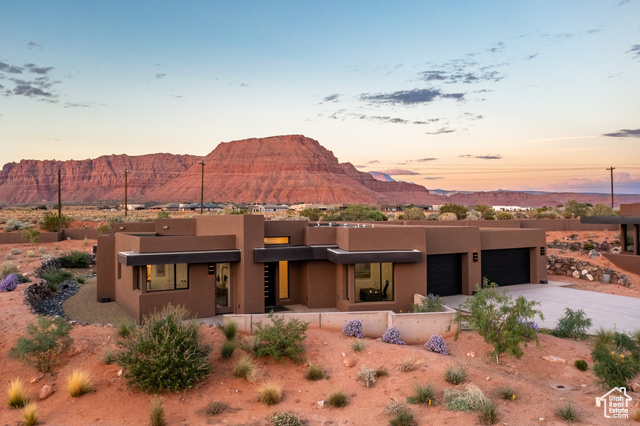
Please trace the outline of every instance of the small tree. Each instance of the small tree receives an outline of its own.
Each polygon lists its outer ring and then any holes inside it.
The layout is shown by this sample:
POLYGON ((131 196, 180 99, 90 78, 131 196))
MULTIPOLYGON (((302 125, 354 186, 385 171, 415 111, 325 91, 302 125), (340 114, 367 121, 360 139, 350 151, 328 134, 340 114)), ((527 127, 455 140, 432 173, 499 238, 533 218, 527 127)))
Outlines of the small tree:
POLYGON ((589 216, 613 216, 616 214, 615 213, 611 207, 607 205, 603 204, 596 204, 589 210, 588 215, 589 216))
POLYGON ((514 219, 514 215, 508 212, 500 212, 494 217, 498 220, 510 220, 514 219))
POLYGON ((406 209, 405 209, 402 215, 402 219, 404 220, 417 221, 426 220, 426 217, 422 208, 416 207, 410 207, 406 209))
POLYGON ((587 216, 590 207, 592 207, 591 204, 585 203, 580 203, 575 200, 570 200, 567 204, 565 208, 565 212, 570 213, 575 217, 582 217, 587 216))
POLYGON ((490 216, 492 219, 495 215, 495 213, 492 207, 488 205, 484 204, 478 204, 475 209, 480 213, 483 219, 488 219, 490 216))
POLYGON ((160 219, 166 219, 170 218, 170 216, 168 212, 166 211, 159 211, 157 215, 157 218, 160 219))
POLYGON ((46 231, 53 232, 59 232, 61 229, 69 227, 71 221, 69 217, 63 214, 59 217, 56 213, 50 212, 46 212, 43 219, 40 224, 41 229, 46 231))
POLYGON ((295 361, 300 360, 301 356, 305 349, 302 343, 306 338, 307 323, 294 318, 286 322, 283 316, 276 316, 272 311, 268 316, 272 323, 271 325, 263 325, 261 321, 256 324, 256 354, 259 356, 270 356, 278 360, 285 356, 295 361))
POLYGON ((31 244, 36 244, 39 240, 40 236, 40 232, 36 229, 32 228, 27 228, 20 232, 22 239, 31 244))
POLYGON ((71 343, 71 339, 68 335, 71 328, 71 325, 61 317, 52 318, 39 316, 36 323, 32 323, 27 326, 27 337, 19 337, 14 348, 11 351, 11 355, 21 360, 25 360, 34 364, 39 371, 44 372, 49 371, 60 349, 66 347, 71 343))
MULTIPOLYGON (((489 283, 488 279, 484 277, 482 286, 477 286, 475 295, 469 298, 461 305, 462 309, 469 312, 468 316, 463 315, 459 310, 456 317, 459 324, 466 322, 471 329, 476 329, 486 342, 492 344, 494 348, 490 355, 495 356, 496 363, 499 363, 499 356, 505 353, 511 354, 519 358, 523 355, 522 344, 526 345, 533 340, 539 348, 539 341, 537 335, 538 325, 532 320, 537 316, 543 319, 541 311, 534 309, 538 302, 528 301, 520 295, 514 302, 504 291, 499 291, 497 283, 489 283)), ((456 333, 456 339, 458 338, 460 327, 456 333)))
POLYGON ((320 209, 314 208, 306 208, 301 211, 300 210, 299 216, 302 217, 306 217, 311 221, 318 221, 322 215, 322 211, 320 209))
POLYGON ((466 206, 451 203, 447 203, 440 208, 440 213, 454 213, 458 220, 462 220, 466 218, 468 210, 466 206))

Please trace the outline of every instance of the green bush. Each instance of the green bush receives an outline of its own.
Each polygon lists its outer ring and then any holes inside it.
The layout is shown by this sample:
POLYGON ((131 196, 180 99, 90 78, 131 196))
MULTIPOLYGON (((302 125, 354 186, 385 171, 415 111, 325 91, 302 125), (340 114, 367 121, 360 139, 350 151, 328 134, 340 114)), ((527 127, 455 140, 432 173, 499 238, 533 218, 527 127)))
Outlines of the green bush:
POLYGON ((305 378, 310 381, 315 381, 320 380, 325 377, 324 376, 324 371, 321 366, 314 364, 310 364, 305 375, 305 378))
POLYGON ((357 352, 361 352, 364 349, 365 345, 364 341, 359 339, 357 339, 351 343, 351 349, 357 352))
POLYGON ((231 321, 227 323, 223 325, 222 324, 221 330, 225 336, 228 341, 229 339, 229 341, 234 339, 237 331, 237 323, 231 321))
POLYGON ((110 234, 112 230, 112 228, 110 225, 106 224, 103 224, 99 226, 98 225, 97 232, 99 236, 110 234))
POLYGON ((137 327, 135 321, 129 317, 125 317, 120 320, 116 326, 119 337, 126 339, 137 327))
POLYGON ((40 237, 40 231, 36 229, 32 228, 26 228, 20 232, 20 234, 24 241, 28 242, 29 243, 34 244, 38 242, 40 237))
POLYGON ((632 379, 640 373, 640 342, 637 335, 629 336, 619 332, 613 332, 601 329, 597 333, 594 345, 594 349, 591 354, 594 363, 593 368, 594 375, 597 377, 601 385, 606 388, 621 387, 627 387, 627 379, 632 379))
POLYGON ((76 250, 72 250, 72 251, 66 254, 61 257, 61 266, 64 268, 88 268, 91 263, 91 259, 89 254, 87 253, 76 250))
POLYGON ((587 371, 588 369, 588 365, 586 361, 584 360, 576 360, 574 364, 575 367, 581 371, 587 371))
POLYGON ((419 382, 414 385, 415 395, 407 397, 407 402, 411 404, 420 404, 435 405, 435 390, 432 384, 421 385, 419 382))
POLYGON ((459 205, 451 203, 444 204, 439 210, 440 214, 447 213, 454 213, 458 220, 463 220, 467 217, 468 209, 463 205, 459 205))
POLYGON ((556 328, 550 333, 557 337, 563 338, 586 339, 587 335, 586 332, 592 324, 592 320, 586 317, 585 312, 581 309, 575 311, 569 308, 565 308, 564 316, 558 321, 556 328))
POLYGON ((72 340, 69 336, 71 325, 61 317, 51 318, 39 316, 36 322, 32 323, 27 326, 27 337, 21 336, 17 341, 15 346, 11 351, 11 355, 21 360, 27 361, 31 363, 41 372, 48 372, 53 364, 55 358, 61 349, 66 347, 70 344, 72 340))
POLYGON ((54 269, 41 275, 41 278, 46 281, 51 291, 57 291, 60 284, 68 280, 72 279, 72 274, 67 271, 59 269, 54 269))
MULTIPOLYGON (((498 284, 490 283, 484 277, 482 287, 476 287, 476 292, 474 296, 470 297, 461 305, 462 309, 468 311, 469 315, 463 315, 462 311, 457 312, 456 319, 461 326, 464 322, 472 329, 476 329, 486 342, 492 344, 494 348, 490 355, 495 357, 497 364, 501 354, 507 353, 520 358, 523 354, 522 346, 534 340, 539 348, 539 341, 537 335, 538 325, 532 320, 537 316, 543 319, 542 312, 533 308, 540 303, 533 301, 527 301, 524 297, 520 296, 513 302, 512 298, 503 291, 498 290, 498 284)), ((458 338, 460 326, 456 333, 456 339, 458 338)))
POLYGON ((417 313, 418 312, 444 312, 444 305, 441 300, 439 295, 433 296, 435 295, 429 293, 427 297, 423 298, 419 304, 413 304, 413 312, 417 313))
POLYGON ((171 217, 167 211, 159 211, 157 215, 157 218, 160 219, 167 219, 171 217))
POLYGON ((500 220, 510 220, 514 219, 514 215, 508 212, 500 212, 495 215, 495 219, 500 220))
POLYGON ((396 412, 392 418, 390 422, 390 426, 412 426, 416 425, 416 423, 413 412, 409 408, 405 407, 400 407, 396 412))
POLYGON ((299 361, 305 350, 302 343, 306 338, 306 331, 309 324, 296 319, 292 319, 285 322, 284 316, 276 316, 272 311, 268 316, 272 323, 271 325, 263 325, 261 321, 256 324, 256 352, 257 356, 270 356, 278 360, 284 357, 287 357, 294 361, 299 361))
POLYGON ((50 232, 59 232, 61 229, 69 227, 71 220, 69 217, 63 214, 59 217, 57 213, 51 212, 45 212, 43 220, 39 223, 42 230, 50 232))
POLYGON ((299 212, 299 216, 308 218, 311 221, 318 221, 322 215, 322 211, 320 209, 314 208, 307 208, 299 212))
POLYGON ((344 407, 348 404, 349 400, 346 394, 341 391, 331 391, 327 401, 330 406, 336 408, 340 408, 344 407))
POLYGON ((162 311, 145 316, 142 327, 132 330, 130 336, 118 344, 124 349, 118 356, 118 364, 126 370, 126 376, 130 382, 145 392, 155 393, 163 390, 178 391, 188 389, 194 386, 197 381, 207 376, 211 371, 209 360, 210 347, 200 343, 198 334, 199 326, 193 321, 186 321, 189 312, 183 307, 167 305, 162 311))
POLYGON ((235 342, 231 341, 225 341, 221 349, 221 357, 226 360, 230 359, 232 356, 235 350, 236 346, 235 342))
POLYGON ((497 393, 500 397, 501 399, 505 400, 512 401, 516 399, 516 394, 515 390, 508 386, 507 386, 502 387, 497 389, 497 393))

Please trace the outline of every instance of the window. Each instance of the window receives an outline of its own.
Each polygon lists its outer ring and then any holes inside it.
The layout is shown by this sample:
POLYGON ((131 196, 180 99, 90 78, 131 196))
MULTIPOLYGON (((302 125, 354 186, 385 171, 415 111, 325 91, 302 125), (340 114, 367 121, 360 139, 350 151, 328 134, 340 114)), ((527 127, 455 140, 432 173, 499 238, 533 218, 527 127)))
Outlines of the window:
POLYGON ((393 301, 394 297, 393 263, 368 263, 364 264, 354 264, 355 288, 355 294, 356 302, 393 301))
POLYGON ((278 276, 279 294, 279 299, 289 299, 289 291, 288 268, 288 261, 279 261, 278 271, 279 277, 278 276))
POLYGON ((264 244, 267 245, 282 245, 289 244, 289 237, 287 236, 285 237, 265 237, 264 240, 264 244))
POLYGON ((230 307, 230 263, 217 263, 215 268, 216 274, 216 306, 220 308, 230 307))
POLYGON ((146 265, 146 267, 141 267, 140 274, 140 279, 145 279, 147 292, 183 289, 189 289, 188 264, 163 264, 161 265, 146 265))

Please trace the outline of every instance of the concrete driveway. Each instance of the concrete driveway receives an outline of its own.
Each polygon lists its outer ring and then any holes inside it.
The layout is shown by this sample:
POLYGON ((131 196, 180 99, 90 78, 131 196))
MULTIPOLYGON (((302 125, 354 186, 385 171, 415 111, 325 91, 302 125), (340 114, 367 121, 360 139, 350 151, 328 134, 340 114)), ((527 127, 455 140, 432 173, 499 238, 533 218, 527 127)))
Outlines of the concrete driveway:
MULTIPOLYGON (((541 327, 550 328, 555 328, 559 319, 563 316, 565 307, 575 310, 582 309, 588 318, 592 319, 593 324, 588 334, 594 334, 597 329, 601 327, 626 332, 640 329, 640 299, 628 297, 567 288, 565 283, 549 281, 549 284, 525 284, 500 287, 508 292, 514 299, 519 296, 523 296, 528 300, 534 300, 540 302, 539 308, 545 317, 544 321, 535 320, 541 327)), ((468 296, 461 295, 442 297, 445 304, 456 309, 468 296)))

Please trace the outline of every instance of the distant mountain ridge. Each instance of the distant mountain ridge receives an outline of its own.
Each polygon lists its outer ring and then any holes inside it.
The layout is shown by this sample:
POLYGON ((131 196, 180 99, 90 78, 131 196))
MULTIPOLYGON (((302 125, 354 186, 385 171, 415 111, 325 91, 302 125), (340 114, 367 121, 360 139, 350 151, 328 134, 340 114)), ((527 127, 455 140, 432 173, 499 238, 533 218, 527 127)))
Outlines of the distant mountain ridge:
MULTIPOLYGON (((446 196, 432 193, 421 185, 403 182, 377 180, 371 174, 358 171, 351 163, 340 163, 333 153, 320 145, 318 141, 299 135, 263 137, 221 143, 203 159, 194 155, 152 154, 139 156, 107 155, 95 159, 62 161, 48 160, 23 160, 18 163, 6 163, 0 172, 0 205, 57 203, 57 174, 60 169, 63 202, 69 203, 124 202, 125 170, 129 203, 196 201, 200 199, 202 168, 200 161, 204 159, 204 196, 206 201, 260 203, 311 203, 334 204, 344 203, 440 205, 450 202, 469 205, 481 203, 493 205, 517 205, 533 207, 561 204, 573 199, 594 204, 608 202, 607 195, 561 194, 555 193, 535 194, 505 191, 466 193, 457 192, 446 196)), ((640 196, 616 196, 616 202, 640 202, 640 196)))

